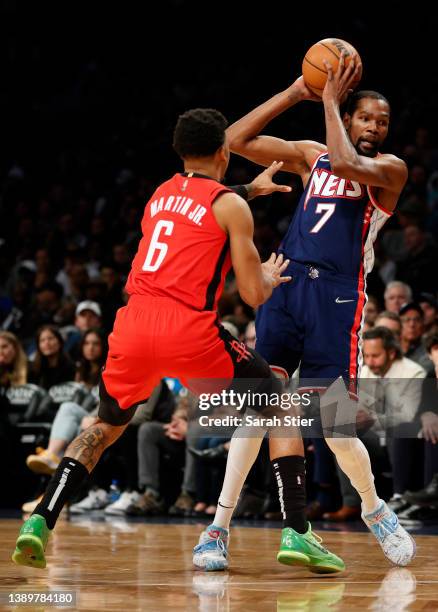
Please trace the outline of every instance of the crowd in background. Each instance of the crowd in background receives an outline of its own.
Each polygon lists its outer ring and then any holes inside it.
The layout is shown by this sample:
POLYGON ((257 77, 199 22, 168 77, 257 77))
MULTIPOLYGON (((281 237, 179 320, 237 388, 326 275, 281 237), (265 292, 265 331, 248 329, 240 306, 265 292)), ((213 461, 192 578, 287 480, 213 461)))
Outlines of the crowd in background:
MULTIPOLYGON (((209 82, 199 76, 209 71, 209 57, 200 57, 202 72, 178 70, 170 82, 165 72, 150 66, 150 80, 138 78, 140 62, 125 65, 115 53, 99 52, 88 39, 76 59, 59 66, 50 45, 29 40, 26 55, 13 37, 8 40, 9 78, 19 85, 1 99, 11 118, 4 128, 6 147, 0 155, 0 453, 6 461, 15 456, 17 465, 2 477, 9 485, 24 470, 46 476, 53 472, 68 443, 96 417, 96 387, 116 311, 128 300, 123 288, 141 235, 140 223, 145 204, 159 182, 181 169, 171 150, 171 129, 179 113, 192 106, 215 105, 233 120, 256 104, 239 92, 258 75, 256 64, 243 57, 239 64, 230 52, 209 82), (23 445, 24 423, 49 423, 38 435, 43 447, 16 452, 23 445), (32 110, 22 115, 25 93, 14 67, 25 67, 27 81, 34 83, 32 110), (28 404, 23 409, 23 386, 28 384, 28 404), (148 101, 153 112, 134 100, 148 101)), ((363 405, 358 415, 358 430, 371 455, 381 492, 406 521, 438 520, 438 460, 434 457, 438 439, 436 380, 438 368, 438 147, 433 126, 434 89, 424 101, 405 83, 394 100, 389 150, 406 160, 410 174, 395 213, 382 229, 375 244, 376 264, 368 278, 364 344, 364 370, 368 377, 432 381, 432 386, 415 384, 412 403, 394 427, 403 432, 383 442, 373 413, 363 405)), ((196 399, 178 388, 178 381, 163 381, 109 454, 70 511, 81 513, 98 507, 110 514, 214 514, 227 456, 228 439, 200 437, 195 425, 196 399)), ((335 521, 358 517, 358 500, 319 438, 306 440, 309 477, 309 517, 335 521)), ((302 189, 296 176, 281 173, 277 181, 293 185, 292 194, 277 194, 250 202, 255 222, 254 240, 263 261, 278 247, 294 212, 302 189)), ((236 511, 242 516, 277 517, 278 510, 265 443, 236 511)), ((239 297, 231 274, 219 305, 219 317, 238 338, 255 345, 254 312, 239 297)), ((272 131, 288 139, 323 138, 323 120, 315 105, 310 103, 278 121, 272 131)), ((235 157, 227 178, 229 184, 248 183, 260 169, 235 157)), ((26 480, 18 496, 3 500, 0 505, 21 504, 42 491, 45 480, 26 480)), ((265 77, 272 88, 288 85, 275 72, 265 77)), ((357 36, 367 26, 357 21, 357 36)), ((59 40, 60 58, 66 50, 59 40)), ((171 2, 176 11, 182 3, 171 2)))

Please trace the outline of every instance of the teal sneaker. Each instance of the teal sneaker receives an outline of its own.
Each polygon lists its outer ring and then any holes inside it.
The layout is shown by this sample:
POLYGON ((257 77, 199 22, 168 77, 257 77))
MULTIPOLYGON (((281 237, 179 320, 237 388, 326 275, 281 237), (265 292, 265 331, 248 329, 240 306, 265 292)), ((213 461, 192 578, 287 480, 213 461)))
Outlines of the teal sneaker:
POLYGON ((198 569, 202 569, 206 571, 223 571, 228 569, 228 546, 229 534, 228 530, 211 524, 201 533, 198 545, 193 548, 193 565, 198 569))
POLYGON ((46 561, 44 553, 50 533, 50 531, 47 527, 45 518, 37 514, 33 514, 29 519, 25 521, 20 530, 20 533, 16 543, 16 547, 11 559, 16 564, 44 569, 46 566, 46 561))
POLYGON ((330 552, 321 545, 322 539, 312 532, 311 526, 309 522, 308 531, 304 534, 300 534, 291 528, 284 528, 282 531, 282 537, 279 551, 276 559, 281 563, 288 565, 292 565, 307 566, 311 572, 323 574, 336 573, 345 570, 345 565, 341 558, 330 552))
POLYGON ((381 500, 380 508, 368 515, 362 514, 362 518, 379 543, 386 557, 394 564, 400 566, 406 566, 412 561, 416 553, 416 546, 415 542, 408 532, 400 525, 399 520, 395 512, 391 510, 383 500, 381 500))

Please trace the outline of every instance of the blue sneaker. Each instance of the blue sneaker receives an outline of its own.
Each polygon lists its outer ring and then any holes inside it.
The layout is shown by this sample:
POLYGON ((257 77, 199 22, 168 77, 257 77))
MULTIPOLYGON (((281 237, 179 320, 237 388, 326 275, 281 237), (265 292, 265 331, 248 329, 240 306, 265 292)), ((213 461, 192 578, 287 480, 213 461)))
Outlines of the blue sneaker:
POLYGON ((390 509, 384 501, 380 500, 381 504, 377 510, 370 514, 366 515, 362 514, 362 518, 379 543, 386 557, 394 564, 400 566, 406 566, 415 558, 416 548, 415 541, 400 524, 397 515, 390 509))
POLYGON ((193 563, 196 568, 208 571, 222 571, 228 569, 227 551, 229 534, 228 530, 211 524, 201 533, 198 545, 193 548, 193 563))

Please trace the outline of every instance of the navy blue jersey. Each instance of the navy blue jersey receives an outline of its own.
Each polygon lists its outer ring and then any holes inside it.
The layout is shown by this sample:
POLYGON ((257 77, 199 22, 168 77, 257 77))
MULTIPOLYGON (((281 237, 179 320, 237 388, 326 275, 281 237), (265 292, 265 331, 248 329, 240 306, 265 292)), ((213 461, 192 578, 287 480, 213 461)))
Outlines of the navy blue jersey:
POLYGON ((300 200, 299 204, 280 249, 290 260, 306 264, 312 264, 319 268, 361 281, 373 267, 374 259, 373 245, 378 231, 391 214, 376 202, 370 187, 357 182, 339 178, 333 174, 327 152, 318 156, 312 168, 309 180, 300 200))

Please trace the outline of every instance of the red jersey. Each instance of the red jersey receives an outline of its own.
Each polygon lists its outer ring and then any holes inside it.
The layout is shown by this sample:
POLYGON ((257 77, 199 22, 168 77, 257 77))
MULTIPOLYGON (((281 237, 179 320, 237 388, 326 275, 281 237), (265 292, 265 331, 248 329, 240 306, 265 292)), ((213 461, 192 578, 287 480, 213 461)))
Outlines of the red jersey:
POLYGON ((218 182, 202 175, 187 173, 175 175, 169 180, 160 185, 147 203, 142 221, 142 236, 126 285, 127 294, 170 297, 197 310, 216 310, 218 300, 222 292, 225 278, 231 267, 231 260, 228 237, 226 233, 218 224, 213 214, 212 206, 219 194, 232 191, 218 182))

